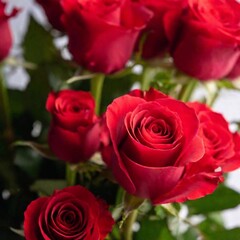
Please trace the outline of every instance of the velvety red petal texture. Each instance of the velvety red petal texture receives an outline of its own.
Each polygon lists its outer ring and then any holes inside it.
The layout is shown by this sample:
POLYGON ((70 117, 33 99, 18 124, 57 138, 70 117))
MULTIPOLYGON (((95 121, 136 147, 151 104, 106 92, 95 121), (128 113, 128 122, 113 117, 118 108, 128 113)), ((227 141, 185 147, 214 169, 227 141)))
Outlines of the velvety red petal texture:
POLYGON ((62 1, 60 0, 36 0, 42 7, 43 8, 48 19, 48 20, 52 26, 60 31, 64 31, 64 29, 63 25, 61 21, 61 16, 63 13, 63 11, 60 2, 62 1))
POLYGON ((45 240, 74 239, 78 240, 82 239, 91 240, 101 240, 105 239, 106 235, 111 231, 114 221, 109 211, 106 203, 102 200, 96 199, 95 196, 86 189, 80 186, 72 186, 55 192, 52 196, 39 198, 31 203, 27 208, 24 214, 24 231, 26 240, 45 240))
POLYGON ((45 197, 46 198, 43 197, 36 200, 32 201, 30 205, 29 204, 24 214, 24 230, 25 238, 28 240, 38 240, 43 238, 40 238, 41 234, 41 232, 38 225, 38 218, 42 210, 44 210, 49 201, 49 198, 45 197))
POLYGON ((162 98, 169 98, 169 96, 151 87, 148 91, 144 92, 138 89, 135 89, 129 92, 129 95, 138 97, 143 98, 147 101, 150 101, 162 98))
POLYGON ((212 192, 217 186, 220 180, 221 173, 216 173, 215 170, 218 166, 212 158, 206 156, 205 146, 200 134, 199 120, 194 109, 188 106, 183 102, 169 98, 166 95, 151 89, 147 92, 143 92, 136 90, 114 100, 108 107, 106 113, 106 120, 109 131, 111 142, 103 152, 102 156, 106 163, 112 171, 114 176, 120 185, 129 193, 142 198, 147 198, 156 204, 171 202, 178 202, 201 197, 212 192), (198 188, 198 183, 202 188, 204 185, 204 189, 198 188))
POLYGON ((188 103, 188 106, 192 107, 195 111, 197 115, 200 122, 200 128, 199 135, 203 140, 204 145, 206 154, 211 156, 215 160, 216 164, 222 168, 224 172, 234 170, 239 167, 240 158, 239 157, 239 137, 238 133, 232 134, 229 129, 228 123, 227 122, 222 115, 213 111, 208 107, 204 104, 195 102, 193 103, 188 103))
POLYGON ((177 28, 173 26, 179 22, 180 15, 186 5, 184 0, 141 0, 139 1, 153 12, 153 17, 150 21, 145 29, 143 30, 138 43, 137 42, 138 46, 144 34, 146 38, 144 42, 142 52, 142 56, 147 59, 155 57, 163 54, 169 47, 169 40, 167 36, 167 32, 171 31, 175 36, 177 28), (165 21, 168 22, 168 26, 171 25, 171 29, 165 27, 165 21))
POLYGON ((237 169, 240 168, 240 134, 236 132, 236 133, 233 134, 234 148, 235 153, 234 156, 229 159, 227 159, 225 160, 223 166, 222 164, 223 172, 229 172, 237 169))
POLYGON ((5 58, 6 58, 9 52, 12 45, 12 35, 11 35, 9 23, 8 24, 7 20, 1 21, 0 19, 0 33, 1 37, 0 52, 0 61, 1 61, 5 58))
MULTIPOLYGON (((178 32, 176 35, 168 34, 171 45, 171 54, 174 60, 175 65, 182 71, 192 76, 202 80, 220 79, 227 76, 229 77, 236 78, 239 74, 237 61, 239 61, 240 53, 240 32, 239 28, 240 18, 240 5, 237 1, 229 0, 208 0, 204 1, 196 0, 188 0, 188 6, 181 15, 178 28, 178 32)), ((167 29, 171 29, 172 25, 166 22, 167 29)))
POLYGON ((171 191, 165 194, 161 195, 156 199, 153 200, 153 204, 157 205, 158 204, 168 203, 173 202, 183 202, 188 200, 192 200, 200 198, 208 194, 211 194, 216 188, 219 183, 223 181, 222 174, 221 172, 214 172, 217 167, 214 161, 210 156, 206 156, 199 161, 195 163, 191 163, 186 167, 185 172, 182 178, 177 184, 171 191))
POLYGON ((151 16, 151 13, 141 5, 133 2, 129 0, 125 1, 109 1, 108 4, 104 4, 99 1, 94 2, 94 5, 98 3, 98 8, 80 1, 72 0, 61 1, 64 13, 62 17, 63 22, 69 37, 69 49, 73 56, 76 62, 90 70, 96 72, 111 73, 122 69, 130 58, 132 54, 135 43, 141 29, 143 29, 151 16), (103 52, 101 48, 107 44, 107 48, 103 52))
POLYGON ((69 90, 63 90, 57 93, 51 92, 48 97, 46 104, 46 109, 52 114, 52 121, 50 126, 48 142, 51 149, 59 158, 67 162, 76 163, 87 160, 100 148, 100 136, 101 128, 98 117, 94 113, 95 104, 94 99, 89 92, 69 90))
POLYGON ((100 141, 99 140, 100 132, 100 128, 98 124, 93 125, 88 128, 83 127, 82 130, 80 127, 76 132, 72 132, 60 127, 56 126, 55 127, 53 123, 50 127, 48 139, 49 145, 52 151, 62 160, 67 162, 76 163, 88 160, 99 148, 100 141))
POLYGON ((0 51, 0 61, 1 61, 5 58, 6 58, 9 53, 10 49, 12 45, 12 36, 10 26, 8 21, 10 17, 12 17, 16 15, 17 11, 16 9, 13 10, 11 14, 7 15, 5 12, 6 7, 6 3, 5 3, 1 0, 0 3, 0 34, 1 38, 0 51))
POLYGON ((239 75, 240 77, 240 57, 239 57, 235 64, 235 65, 228 75, 226 76, 233 79, 234 79, 238 77, 239 75))

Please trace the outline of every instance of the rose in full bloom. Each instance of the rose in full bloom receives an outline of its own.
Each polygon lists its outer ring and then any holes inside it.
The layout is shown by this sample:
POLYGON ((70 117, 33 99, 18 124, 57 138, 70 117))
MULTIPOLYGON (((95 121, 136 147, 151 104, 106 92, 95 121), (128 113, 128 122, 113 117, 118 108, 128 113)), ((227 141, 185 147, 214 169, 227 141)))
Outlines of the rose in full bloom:
POLYGON ((199 122, 195 111, 184 103, 180 101, 170 98, 154 89, 150 89, 147 93, 137 90, 114 100, 108 107, 106 113, 106 120, 109 131, 112 147, 111 151, 103 156, 105 161, 112 171, 119 184, 129 193, 142 198, 149 198, 154 204, 158 204, 170 202, 182 202, 188 199, 194 199, 199 198, 214 191, 221 178, 221 172, 214 172, 218 167, 211 156, 205 154, 204 144, 202 140, 199 136, 199 122))
POLYGON ((239 68, 240 54, 240 30, 239 26, 240 22, 240 3, 235 0, 188 0, 189 6, 181 18, 181 26, 178 33, 173 41, 171 53, 174 59, 175 65, 184 72, 194 77, 204 80, 217 79, 229 76, 235 77, 240 74, 239 68))
POLYGON ((24 214, 24 231, 26 240, 39 240, 46 239, 57 240, 78 239, 101 240, 105 239, 106 235, 111 231, 114 221, 112 218, 107 205, 103 200, 98 199, 90 192, 86 189, 80 186, 73 186, 54 192, 53 196, 39 198, 31 202, 24 214))
POLYGON ((94 99, 89 92, 69 90, 63 90, 57 93, 51 92, 48 97, 46 105, 47 110, 52 114, 52 120, 49 132, 49 145, 52 151, 61 159, 68 162, 75 163, 88 160, 99 148, 100 141, 99 139, 100 133, 99 118, 94 114, 95 103, 94 99))
POLYGON ((229 129, 228 123, 227 122, 222 115, 213 111, 208 107, 204 104, 199 103, 195 102, 193 103, 188 103, 188 106, 192 107, 195 110, 200 122, 200 133, 203 139, 206 150, 206 154, 210 154, 215 160, 218 165, 222 168, 224 172, 234 170, 240 167, 240 137, 238 133, 232 134, 229 129))
POLYGON ((15 16, 18 11, 15 9, 13 10, 11 14, 8 15, 5 13, 6 3, 5 3, 1 0, 0 1, 0 34, 1 38, 0 47, 0 61, 1 61, 5 58, 6 58, 9 53, 10 49, 12 45, 12 36, 9 24, 9 18, 15 16))
MULTIPOLYGON (((145 39, 142 51, 142 56, 145 58, 151 58, 156 57, 163 54, 169 48, 169 43, 167 35, 175 35, 181 14, 183 10, 186 5, 186 0, 139 0, 141 3, 154 13, 153 18, 149 22, 146 28, 141 33, 146 35, 146 39, 145 39)), ((139 36, 143 38, 143 35, 139 36)))
POLYGON ((38 4, 40 4, 44 11, 47 17, 49 22, 50 22, 52 26, 60 31, 64 31, 64 29, 63 25, 61 21, 61 16, 63 12, 61 4, 60 5, 61 0, 36 0, 38 4))
POLYGON ((61 2, 64 13, 62 17, 63 23, 69 38, 69 49, 76 62, 90 70, 96 72, 111 73, 122 69, 130 58, 132 54, 135 43, 140 32, 146 25, 152 14, 150 11, 140 4, 131 0, 65 0, 61 2))

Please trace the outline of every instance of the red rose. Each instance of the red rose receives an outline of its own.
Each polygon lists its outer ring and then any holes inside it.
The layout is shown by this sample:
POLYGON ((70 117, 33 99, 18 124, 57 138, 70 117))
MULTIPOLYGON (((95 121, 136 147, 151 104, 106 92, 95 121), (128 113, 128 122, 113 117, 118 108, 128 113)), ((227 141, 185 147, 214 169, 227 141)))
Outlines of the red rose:
POLYGON ((146 34, 146 39, 143 46, 142 53, 143 58, 152 58, 162 54, 166 51, 169 46, 167 35, 169 34, 174 35, 177 28, 179 22, 179 18, 186 4, 186 0, 139 0, 141 3, 151 10, 154 14, 153 18, 150 21, 147 26, 142 32, 142 34, 146 34))
POLYGON ((8 18, 15 16, 18 11, 15 9, 13 10, 11 14, 7 15, 5 12, 6 3, 5 3, 1 0, 0 3, 0 34, 1 38, 0 51, 0 61, 2 61, 9 53, 10 49, 12 45, 12 36, 8 20, 10 19, 8 18))
POLYGON ((90 70, 96 72, 111 73, 122 69, 131 56, 132 54, 135 43, 140 31, 145 27, 147 22, 151 16, 151 13, 141 5, 131 0, 97 0, 93 1, 83 0, 64 0, 62 3, 64 13, 62 19, 68 35, 69 37, 69 49, 73 56, 76 62, 90 70))
POLYGON ((193 103, 188 103, 188 106, 192 107, 195 110, 200 122, 200 134, 203 139, 206 150, 206 154, 210 155, 215 159, 216 163, 222 168, 224 172, 229 171, 235 170, 236 168, 240 167, 240 139, 239 134, 232 134, 229 129, 228 124, 221 114, 214 112, 209 108, 205 105, 200 103, 195 102, 193 103))
POLYGON ((53 152, 61 159, 68 162, 75 163, 87 160, 98 150, 100 142, 99 143, 100 130, 99 121, 94 112, 95 103, 93 98, 90 93, 82 91, 67 90, 63 90, 57 93, 51 92, 48 97, 46 105, 47 110, 52 114, 52 121, 49 132, 49 145, 53 152))
POLYGON ((195 111, 189 107, 183 102, 169 98, 155 90, 151 89, 150 91, 142 94, 137 91, 130 95, 125 95, 114 100, 107 109, 106 114, 106 119, 112 145, 112 149, 111 154, 105 155, 105 161, 112 170, 114 176, 121 186, 129 193, 144 198, 149 198, 155 204, 171 202, 180 202, 190 199, 198 198, 210 193, 215 189, 220 179, 221 174, 214 171, 217 167, 212 158, 206 156, 204 159, 205 151, 202 139, 198 136, 199 124, 195 111))
POLYGON ((214 79, 218 79, 228 75, 231 76, 231 73, 234 69, 240 56, 240 30, 239 26, 240 22, 240 3, 234 0, 188 0, 189 8, 182 17, 181 26, 180 30, 175 39, 172 48, 172 56, 177 67, 181 70, 192 76, 203 80, 214 79))
POLYGON ((24 223, 24 228, 25 238, 28 240, 56 240, 63 239, 61 240, 74 239, 99 240, 103 240, 111 230, 114 223, 114 221, 111 216, 106 203, 101 200, 95 198, 93 194, 86 189, 80 186, 73 186, 54 192, 53 196, 39 198, 31 202, 24 214, 25 218, 24 223))
POLYGON ((224 172, 228 172, 238 169, 236 168, 240 168, 240 134, 236 132, 236 133, 233 134, 234 150, 235 153, 234 156, 229 159, 227 159, 224 161, 224 165, 222 167, 224 172))
POLYGON ((61 21, 61 16, 63 12, 61 4, 60 5, 61 0, 36 0, 42 7, 44 10, 49 22, 50 22, 52 26, 60 31, 64 31, 64 29, 63 25, 61 21))

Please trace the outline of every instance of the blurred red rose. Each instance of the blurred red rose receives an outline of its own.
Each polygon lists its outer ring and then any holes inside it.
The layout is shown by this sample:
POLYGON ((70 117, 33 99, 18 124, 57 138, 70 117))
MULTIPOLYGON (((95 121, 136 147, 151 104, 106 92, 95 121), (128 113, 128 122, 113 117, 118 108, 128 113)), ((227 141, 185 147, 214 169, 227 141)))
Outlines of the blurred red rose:
POLYGON ((146 25, 152 15, 150 11, 145 8, 140 4, 131 0, 97 0, 93 1, 85 0, 78 1, 74 0, 65 0, 61 2, 64 13, 62 19, 67 33, 69 37, 69 49, 73 56, 76 62, 90 70, 96 72, 111 73, 122 69, 130 58, 131 57, 136 40, 140 32, 146 25))
POLYGON ((52 114, 52 120, 49 132, 49 145, 53 152, 61 159, 68 162, 75 163, 87 160, 98 150, 100 142, 100 133, 99 118, 94 114, 95 103, 93 98, 90 93, 82 91, 67 90, 63 90, 57 93, 51 92, 48 97, 46 105, 47 110, 52 114))
POLYGON ((112 170, 114 176, 121 186, 129 193, 144 198, 149 198, 155 204, 171 202, 182 202, 188 199, 196 199, 213 192, 221 178, 221 173, 214 170, 218 167, 210 156, 205 156, 205 150, 202 139, 198 136, 199 128, 199 122, 194 110, 189 107, 183 102, 169 98, 165 95, 152 89, 144 94, 137 90, 114 100, 107 109, 106 114, 106 119, 112 145, 112 150, 103 156, 106 163, 112 170))
POLYGON ((12 36, 9 23, 9 18, 15 16, 18 11, 17 9, 14 9, 11 14, 8 14, 8 15, 5 13, 6 3, 5 3, 1 0, 0 3, 0 34, 1 38, 0 47, 0 61, 1 61, 5 58, 6 58, 9 53, 10 49, 12 45, 12 36))
POLYGON ((240 137, 238 133, 232 134, 229 129, 228 123, 221 114, 214 112, 208 107, 204 104, 199 103, 195 102, 193 103, 188 103, 188 106, 192 107, 195 110, 200 122, 200 134, 203 139, 206 150, 206 154, 210 154, 215 160, 218 165, 222 168, 224 172, 234 170, 240 167, 240 137))
POLYGON ((153 17, 150 21, 147 26, 142 32, 140 39, 143 37, 143 34, 146 34, 146 39, 143 44, 142 55, 145 58, 151 58, 156 57, 163 54, 169 48, 169 43, 167 35, 175 35, 175 32, 179 23, 179 19, 181 14, 183 10, 186 5, 186 0, 138 0, 140 2, 154 13, 153 17))
POLYGON ((24 230, 26 240, 37 240, 48 239, 55 240, 80 239, 103 240, 111 230, 114 223, 106 203, 101 200, 96 198, 93 194, 86 189, 80 186, 75 186, 71 187, 68 187, 62 190, 55 191, 53 195, 48 197, 42 197, 32 201, 25 211, 24 230))
POLYGON ((48 19, 48 20, 52 26, 60 31, 64 31, 64 29, 63 25, 61 21, 61 16, 63 12, 63 10, 61 4, 60 5, 61 0, 36 0, 42 7, 43 8, 48 19))
POLYGON ((173 43, 171 52, 176 66, 184 72, 194 77, 204 80, 213 79, 217 79, 232 75, 231 71, 235 71, 232 77, 236 77, 236 74, 240 74, 240 70, 236 71, 237 62, 240 56, 240 30, 239 26, 240 22, 240 3, 234 0, 188 0, 189 7, 187 11, 185 11, 181 19, 181 27, 175 39, 172 39, 173 43))

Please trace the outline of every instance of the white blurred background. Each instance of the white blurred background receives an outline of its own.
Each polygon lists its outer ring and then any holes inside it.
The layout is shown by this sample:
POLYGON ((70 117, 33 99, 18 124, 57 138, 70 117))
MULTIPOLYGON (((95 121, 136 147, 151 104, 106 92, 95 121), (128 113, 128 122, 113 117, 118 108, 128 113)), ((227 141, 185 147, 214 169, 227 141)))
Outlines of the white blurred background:
MULTIPOLYGON (((13 6, 18 6, 22 9, 18 16, 11 20, 11 25, 13 30, 14 44, 11 53, 13 55, 21 55, 22 51, 20 46, 26 30, 30 13, 41 23, 45 23, 46 19, 42 9, 35 4, 33 0, 7 0, 13 6)), ((229 122, 240 121, 240 92, 232 90, 222 90, 219 97, 213 106, 215 110, 223 114, 229 122)), ((8 81, 7 83, 9 88, 19 89, 20 90, 25 88, 29 81, 29 77, 23 68, 19 67, 15 71, 8 74, 8 81)), ((223 211, 223 219, 227 228, 240 227, 240 205, 237 208, 229 210, 223 211)), ((240 192, 240 169, 229 174, 227 181, 227 185, 236 190, 240 192)), ((236 128, 232 124, 231 128, 236 128)))

